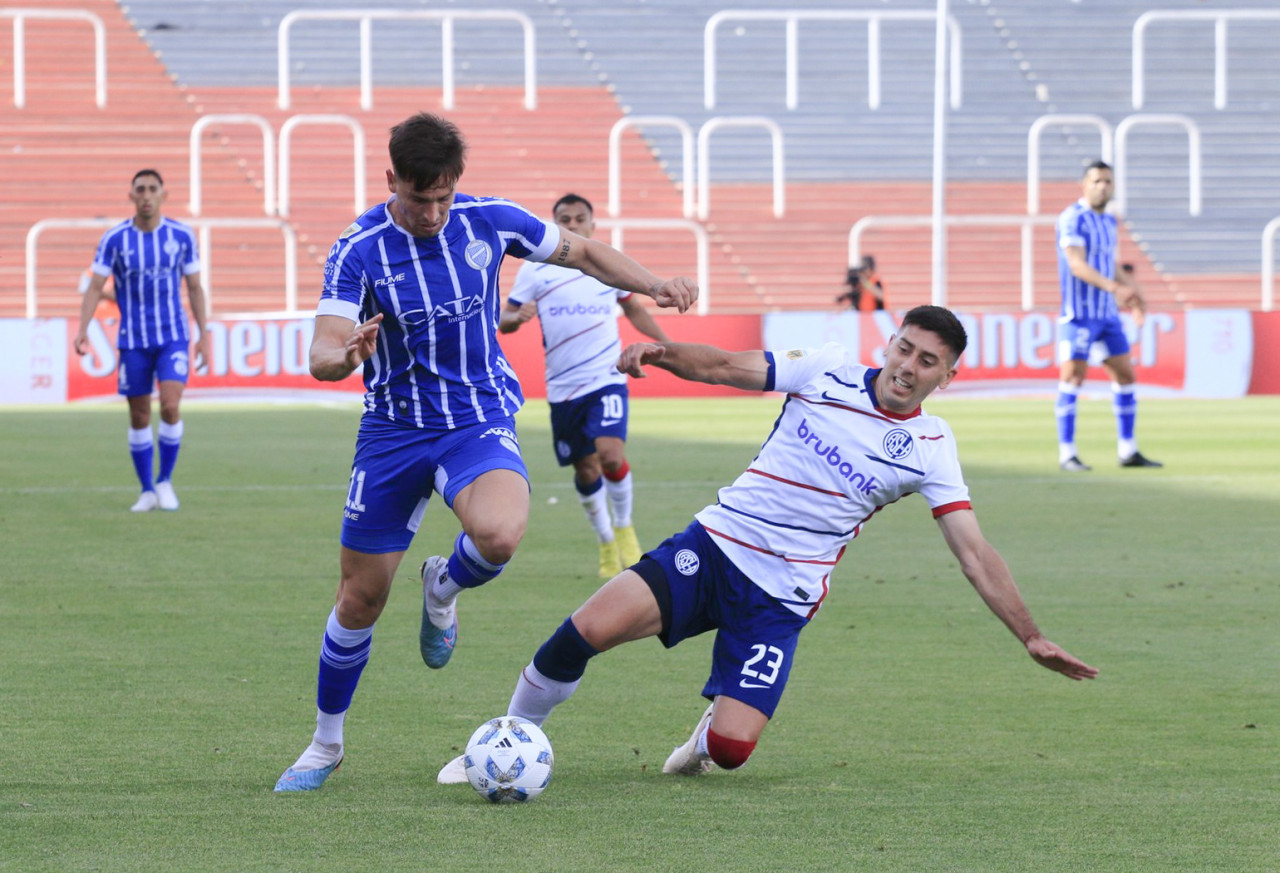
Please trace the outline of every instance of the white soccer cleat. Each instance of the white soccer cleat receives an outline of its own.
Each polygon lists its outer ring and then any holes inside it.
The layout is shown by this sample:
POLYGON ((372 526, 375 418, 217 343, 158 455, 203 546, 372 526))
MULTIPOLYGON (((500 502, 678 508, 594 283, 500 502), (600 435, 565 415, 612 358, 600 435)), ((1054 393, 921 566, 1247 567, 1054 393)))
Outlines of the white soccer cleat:
POLYGON ((179 509, 179 501, 170 481, 166 480, 155 483, 155 494, 158 500, 159 509, 166 511, 175 511, 179 509))
POLYGON ((131 512, 138 513, 151 511, 157 509, 159 503, 157 493, 153 490, 149 490, 141 493, 138 499, 131 507, 131 512))
POLYGON ((695 776, 704 774, 710 771, 713 765, 712 761, 699 755, 697 750, 698 738, 712 718, 713 704, 708 706, 688 740, 682 745, 675 748, 662 767, 664 774, 695 776))
POLYGON ((465 755, 459 755, 446 764, 439 772, 437 778, 438 784, 446 785, 455 784, 465 784, 469 782, 465 767, 465 755))

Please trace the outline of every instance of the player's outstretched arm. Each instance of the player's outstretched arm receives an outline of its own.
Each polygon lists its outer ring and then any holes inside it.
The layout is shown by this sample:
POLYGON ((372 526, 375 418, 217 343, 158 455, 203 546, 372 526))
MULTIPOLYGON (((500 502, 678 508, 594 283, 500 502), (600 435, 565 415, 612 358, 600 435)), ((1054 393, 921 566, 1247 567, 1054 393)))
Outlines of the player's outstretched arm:
POLYGON ((316 325, 310 352, 310 371, 315 378, 322 381, 340 381, 348 376, 374 353, 382 315, 381 312, 357 327, 350 319, 335 315, 320 315, 316 317, 316 325))
POLYGON ((583 237, 561 227, 561 243, 546 262, 579 270, 611 287, 645 295, 654 299, 660 307, 675 308, 682 313, 696 302, 699 292, 697 284, 688 278, 681 276, 663 280, 623 253, 597 240, 583 237))
POLYGON ((769 363, 762 351, 731 352, 709 345, 686 343, 636 343, 624 348, 617 365, 619 370, 637 378, 644 378, 644 366, 657 366, 685 380, 727 385, 745 390, 766 390, 769 363))
POLYGON ((991 610, 1024 645, 1029 655, 1039 664, 1074 680, 1095 678, 1099 670, 1084 663, 1044 637, 1036 625, 1004 560, 984 537, 972 510, 960 510, 938 517, 938 524, 949 547, 960 562, 962 571, 991 610))
POLYGON ((73 347, 77 354, 83 355, 88 353, 90 347, 88 340, 88 326, 102 296, 107 277, 94 273, 82 300, 78 330, 73 342, 73 347))

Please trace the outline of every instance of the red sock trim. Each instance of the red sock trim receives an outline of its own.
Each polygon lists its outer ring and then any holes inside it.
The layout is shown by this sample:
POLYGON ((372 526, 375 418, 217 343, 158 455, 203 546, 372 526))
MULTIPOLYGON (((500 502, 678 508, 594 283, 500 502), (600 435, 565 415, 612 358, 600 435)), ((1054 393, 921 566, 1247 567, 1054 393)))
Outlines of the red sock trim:
POLYGON ((735 769, 745 764, 756 746, 757 742, 731 739, 722 736, 708 728, 707 735, 707 749, 714 763, 725 769, 735 769))
POLYGON ((629 463, 624 459, 621 465, 616 471, 612 472, 606 469, 602 470, 603 476, 611 482, 620 482, 629 474, 630 470, 629 463))

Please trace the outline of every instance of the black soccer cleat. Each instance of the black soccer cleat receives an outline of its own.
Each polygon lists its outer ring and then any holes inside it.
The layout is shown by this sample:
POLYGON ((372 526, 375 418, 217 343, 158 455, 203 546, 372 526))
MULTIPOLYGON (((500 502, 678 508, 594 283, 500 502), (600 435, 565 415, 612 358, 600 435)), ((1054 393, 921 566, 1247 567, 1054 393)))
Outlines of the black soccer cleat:
POLYGON ((1119 461, 1120 467, 1149 468, 1159 468, 1164 467, 1162 463, 1147 458, 1136 450, 1134 453, 1119 461))

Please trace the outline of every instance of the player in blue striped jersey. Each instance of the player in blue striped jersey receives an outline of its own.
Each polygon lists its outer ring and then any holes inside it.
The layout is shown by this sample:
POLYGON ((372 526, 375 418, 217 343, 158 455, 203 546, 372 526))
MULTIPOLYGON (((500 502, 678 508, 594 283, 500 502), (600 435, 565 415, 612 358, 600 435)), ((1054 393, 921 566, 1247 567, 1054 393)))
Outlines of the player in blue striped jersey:
POLYGON ((195 366, 199 370, 208 360, 208 339, 205 327, 205 299, 199 275, 200 264, 195 236, 190 227, 161 215, 166 193, 159 171, 144 168, 133 176, 129 196, 135 207, 135 216, 111 228, 102 237, 91 268, 91 278, 83 298, 74 349, 80 355, 90 352, 88 329, 109 277, 114 279, 114 294, 120 311, 118 393, 127 398, 130 418, 128 445, 142 491, 131 511, 178 510, 179 502, 171 482, 184 431, 179 407, 189 372, 191 337, 180 294, 184 280, 197 329, 195 366), (158 384, 161 420, 157 427, 159 468, 153 477, 154 451, 150 422, 153 388, 158 384))
POLYGON ((581 270, 612 287, 650 296, 660 305, 686 311, 697 299, 697 286, 684 276, 664 281, 619 251, 542 220, 509 200, 468 196, 455 190, 465 166, 466 145, 458 129, 446 120, 423 112, 392 128, 390 140, 389 200, 362 215, 344 231, 329 253, 310 355, 311 374, 323 381, 340 381, 362 366, 367 391, 343 517, 337 602, 327 620, 319 664, 316 729, 310 746, 276 783, 276 792, 318 789, 342 760, 345 716, 367 658, 374 626, 386 601, 396 571, 420 523, 432 491, 440 493, 462 525, 451 556, 430 558, 422 565, 423 607, 419 639, 422 658, 433 669, 447 664, 457 640, 456 597, 461 590, 480 586, 500 573, 524 535, 529 509, 529 488, 513 419, 523 400, 517 378, 495 339, 500 312, 499 271, 505 254, 581 270))
POLYGON ((1098 160, 1086 169, 1082 183, 1083 196, 1060 214, 1057 225, 1057 245, 1062 301, 1059 322, 1060 385, 1055 406, 1059 437, 1059 463, 1062 471, 1081 472, 1092 469, 1081 461, 1074 443, 1078 394, 1085 379, 1091 353, 1097 346, 1106 350, 1102 363, 1112 379, 1113 408, 1117 423, 1119 464, 1124 467, 1162 467, 1138 452, 1135 429, 1137 407, 1134 368, 1129 354, 1130 348, 1119 314, 1119 305, 1129 308, 1140 325, 1146 307, 1140 288, 1126 270, 1117 271, 1116 256, 1119 229, 1115 217, 1104 211, 1115 190, 1112 167, 1098 160))
MULTIPOLYGON (((910 309, 888 346, 882 369, 865 366, 835 342, 817 350, 728 352, 711 346, 681 343, 636 343, 624 349, 618 368, 638 378, 652 365, 685 379, 755 391, 781 391, 787 395, 774 426, 747 470, 719 493, 717 502, 696 513, 694 521, 598 590, 551 635, 520 674, 507 712, 540 724, 576 690, 591 657, 629 641, 655 636, 667 647, 714 629, 710 675, 701 693, 712 701, 688 742, 675 749, 663 767, 665 773, 699 775, 715 764, 732 770, 747 761, 784 692, 801 632, 817 613, 829 589, 832 571, 865 525, 884 507, 918 492, 927 503, 943 537, 973 588, 1040 665, 1075 680, 1092 678, 1099 672, 1045 638, 1030 615, 1007 565, 981 532, 960 467, 954 436, 945 421, 922 410, 923 400, 952 381, 968 338, 956 316, 939 306, 910 309)), ((466 781, 460 759, 453 760, 437 776, 442 783, 466 781)))

